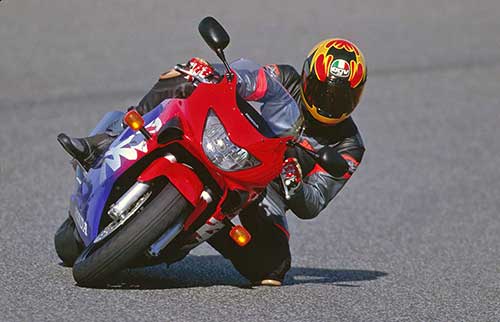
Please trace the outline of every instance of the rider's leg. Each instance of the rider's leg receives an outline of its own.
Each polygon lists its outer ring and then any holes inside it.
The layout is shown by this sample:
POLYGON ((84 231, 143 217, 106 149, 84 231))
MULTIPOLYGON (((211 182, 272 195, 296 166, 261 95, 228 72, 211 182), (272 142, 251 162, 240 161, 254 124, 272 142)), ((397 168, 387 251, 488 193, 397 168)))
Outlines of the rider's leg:
POLYGON ((212 246, 224 256, 230 260, 238 271, 245 277, 255 284, 277 286, 281 285, 286 273, 290 269, 291 257, 289 246, 289 235, 287 228, 284 212, 276 211, 280 215, 274 215, 269 213, 269 209, 273 209, 267 203, 270 199, 267 197, 261 202, 252 204, 240 213, 240 219, 242 223, 252 236, 251 240, 246 246, 242 247, 238 246, 229 236, 230 227, 226 227, 211 238, 208 242, 212 246))
MULTIPOLYGON (((160 76, 160 79, 146 95, 135 109, 142 115, 148 112, 154 108, 164 100, 171 97, 184 98, 189 96, 194 89, 192 83, 188 82, 178 73, 171 71, 160 76)), ((71 156, 76 159, 86 168, 90 168, 98 156, 105 151, 114 140, 114 136, 105 133, 83 138, 72 138, 62 132, 58 137, 58 141, 71 156)))
POLYGON ((253 211, 253 215, 249 214, 240 218, 243 225, 252 233, 256 236, 257 241, 254 252, 254 259, 247 260, 246 263, 252 272, 257 272, 258 278, 251 279, 252 283, 273 286, 280 286, 291 265, 291 256, 289 242, 289 234, 286 222, 286 217, 281 215, 276 216, 264 214, 262 206, 258 206, 254 209, 250 208, 249 211, 253 211))
POLYGON ((82 138, 71 138, 64 133, 60 133, 57 138, 58 141, 62 146, 71 156, 77 160, 87 169, 89 169, 97 158, 101 154, 108 149, 109 145, 113 142, 116 137, 116 135, 105 133, 101 133, 93 136, 82 138))

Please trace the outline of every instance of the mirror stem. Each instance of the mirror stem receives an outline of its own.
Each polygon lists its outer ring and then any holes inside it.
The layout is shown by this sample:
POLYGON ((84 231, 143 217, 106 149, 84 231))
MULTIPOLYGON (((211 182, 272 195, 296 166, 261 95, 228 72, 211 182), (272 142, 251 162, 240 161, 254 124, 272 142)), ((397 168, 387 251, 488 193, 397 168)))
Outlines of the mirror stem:
POLYGON ((221 59, 227 71, 227 74, 226 74, 229 81, 232 81, 233 75, 230 68, 228 63, 225 57, 224 53, 222 49, 218 49, 216 52, 217 56, 221 59))

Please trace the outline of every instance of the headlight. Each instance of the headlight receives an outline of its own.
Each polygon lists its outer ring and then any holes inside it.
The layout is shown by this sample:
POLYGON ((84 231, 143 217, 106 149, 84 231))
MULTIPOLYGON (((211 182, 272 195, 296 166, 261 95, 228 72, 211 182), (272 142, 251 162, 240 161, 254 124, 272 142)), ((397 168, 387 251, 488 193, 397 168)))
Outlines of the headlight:
POLYGON ((261 163, 246 150, 237 146, 232 142, 230 140, 224 127, 219 119, 211 109, 208 114, 203 135, 203 148, 206 155, 210 161, 222 170, 231 171, 241 170, 257 166, 261 163))

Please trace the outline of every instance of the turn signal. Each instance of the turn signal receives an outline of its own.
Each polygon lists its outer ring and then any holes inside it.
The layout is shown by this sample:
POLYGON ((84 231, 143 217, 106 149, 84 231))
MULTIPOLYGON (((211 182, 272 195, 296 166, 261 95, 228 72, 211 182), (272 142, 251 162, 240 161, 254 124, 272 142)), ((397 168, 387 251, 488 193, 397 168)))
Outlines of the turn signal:
POLYGON ((135 131, 137 131, 144 127, 144 120, 140 114, 135 110, 129 110, 124 117, 124 121, 129 127, 135 131))
POLYGON ((232 228, 229 234, 230 236, 236 243, 237 244, 242 247, 246 245, 250 242, 251 238, 251 236, 249 232, 242 226, 241 225, 237 225, 232 228))

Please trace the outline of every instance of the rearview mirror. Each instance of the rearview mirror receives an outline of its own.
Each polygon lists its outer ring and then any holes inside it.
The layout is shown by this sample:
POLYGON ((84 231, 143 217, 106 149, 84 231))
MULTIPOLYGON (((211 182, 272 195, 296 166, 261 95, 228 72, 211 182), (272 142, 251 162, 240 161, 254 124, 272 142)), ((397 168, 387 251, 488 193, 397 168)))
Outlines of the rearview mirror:
POLYGON ((341 155, 333 149, 327 147, 320 150, 318 154, 318 158, 317 161, 321 167, 325 169, 327 172, 336 177, 339 177, 345 174, 349 170, 347 162, 343 159, 341 155))
POLYGON ((218 53, 226 48, 230 41, 229 36, 223 27, 219 23, 217 20, 210 16, 204 18, 200 23, 198 29, 202 37, 211 49, 218 53))

